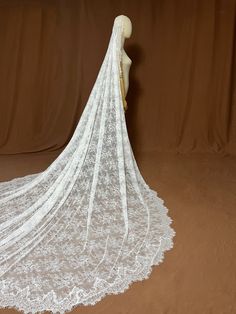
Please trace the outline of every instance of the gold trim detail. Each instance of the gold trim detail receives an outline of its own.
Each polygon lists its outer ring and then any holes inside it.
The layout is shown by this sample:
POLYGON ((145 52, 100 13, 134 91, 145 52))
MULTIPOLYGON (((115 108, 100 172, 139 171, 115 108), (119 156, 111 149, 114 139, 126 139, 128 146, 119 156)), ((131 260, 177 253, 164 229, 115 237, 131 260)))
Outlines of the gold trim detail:
POLYGON ((124 111, 126 112, 128 108, 126 99, 125 98, 125 89, 124 78, 122 68, 122 64, 120 61, 120 83, 122 98, 124 111))

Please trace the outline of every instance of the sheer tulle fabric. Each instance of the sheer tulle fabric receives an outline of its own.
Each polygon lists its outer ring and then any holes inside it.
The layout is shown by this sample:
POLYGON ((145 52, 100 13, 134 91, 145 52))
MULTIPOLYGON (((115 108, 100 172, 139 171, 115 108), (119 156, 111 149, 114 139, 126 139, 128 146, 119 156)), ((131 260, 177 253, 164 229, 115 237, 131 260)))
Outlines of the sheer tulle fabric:
POLYGON ((45 171, 0 183, 0 307, 13 307, 26 313, 42 312, 48 310, 54 313, 64 313, 81 304, 85 305, 94 304, 100 300, 107 294, 118 294, 127 289, 132 282, 148 278, 154 265, 159 264, 163 259, 163 252, 173 247, 172 239, 176 232, 169 226, 172 220, 168 215, 162 199, 146 184, 139 171, 132 151, 127 132, 119 80, 119 63, 121 56, 121 41, 122 27, 114 25, 106 54, 86 105, 72 138, 64 150, 45 171))

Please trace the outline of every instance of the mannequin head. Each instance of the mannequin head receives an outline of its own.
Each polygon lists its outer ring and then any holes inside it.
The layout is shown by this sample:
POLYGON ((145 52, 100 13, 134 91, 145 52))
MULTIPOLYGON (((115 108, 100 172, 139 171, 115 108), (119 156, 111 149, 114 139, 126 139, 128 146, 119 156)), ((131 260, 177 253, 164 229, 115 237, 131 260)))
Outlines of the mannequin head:
POLYGON ((123 34, 125 38, 129 38, 131 36, 132 30, 132 25, 131 21, 127 16, 123 15, 120 15, 116 17, 114 21, 114 24, 118 24, 123 26, 123 34))

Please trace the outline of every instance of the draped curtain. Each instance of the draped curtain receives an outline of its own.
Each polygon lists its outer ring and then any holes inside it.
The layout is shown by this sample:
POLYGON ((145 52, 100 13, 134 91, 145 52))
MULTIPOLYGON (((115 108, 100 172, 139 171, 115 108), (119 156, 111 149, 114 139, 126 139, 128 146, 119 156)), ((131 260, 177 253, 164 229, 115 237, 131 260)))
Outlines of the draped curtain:
POLYGON ((0 0, 0 154, 12 154, 55 150, 65 147, 72 135, 88 98, 102 62, 109 40, 114 19, 117 15, 122 14, 129 16, 133 25, 133 32, 131 38, 125 41, 125 50, 133 62, 130 71, 130 83, 127 99, 128 109, 126 117, 129 134, 133 150, 137 152, 168 151, 179 153, 190 152, 210 152, 236 155, 236 101, 235 78, 236 71, 235 56, 235 0, 121 0, 117 1, 101 0, 97 1, 79 0, 0 0))

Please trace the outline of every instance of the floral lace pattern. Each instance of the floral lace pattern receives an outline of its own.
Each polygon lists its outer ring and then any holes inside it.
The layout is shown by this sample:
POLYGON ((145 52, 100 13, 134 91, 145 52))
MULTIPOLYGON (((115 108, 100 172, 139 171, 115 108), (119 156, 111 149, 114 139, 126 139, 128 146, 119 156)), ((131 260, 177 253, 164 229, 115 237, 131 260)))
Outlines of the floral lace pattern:
POLYGON ((158 265, 163 259, 165 251, 172 248, 175 232, 170 226, 172 220, 167 214, 168 210, 163 201, 145 182, 137 166, 128 137, 119 82, 119 67, 122 27, 114 24, 107 51, 89 98, 73 135, 67 146, 45 171, 13 179, 0 184, 0 307, 12 307, 27 313, 43 312, 47 310, 53 313, 64 313, 81 304, 85 305, 94 304, 108 294, 117 294, 126 290, 132 282, 148 278, 154 265, 158 265))

